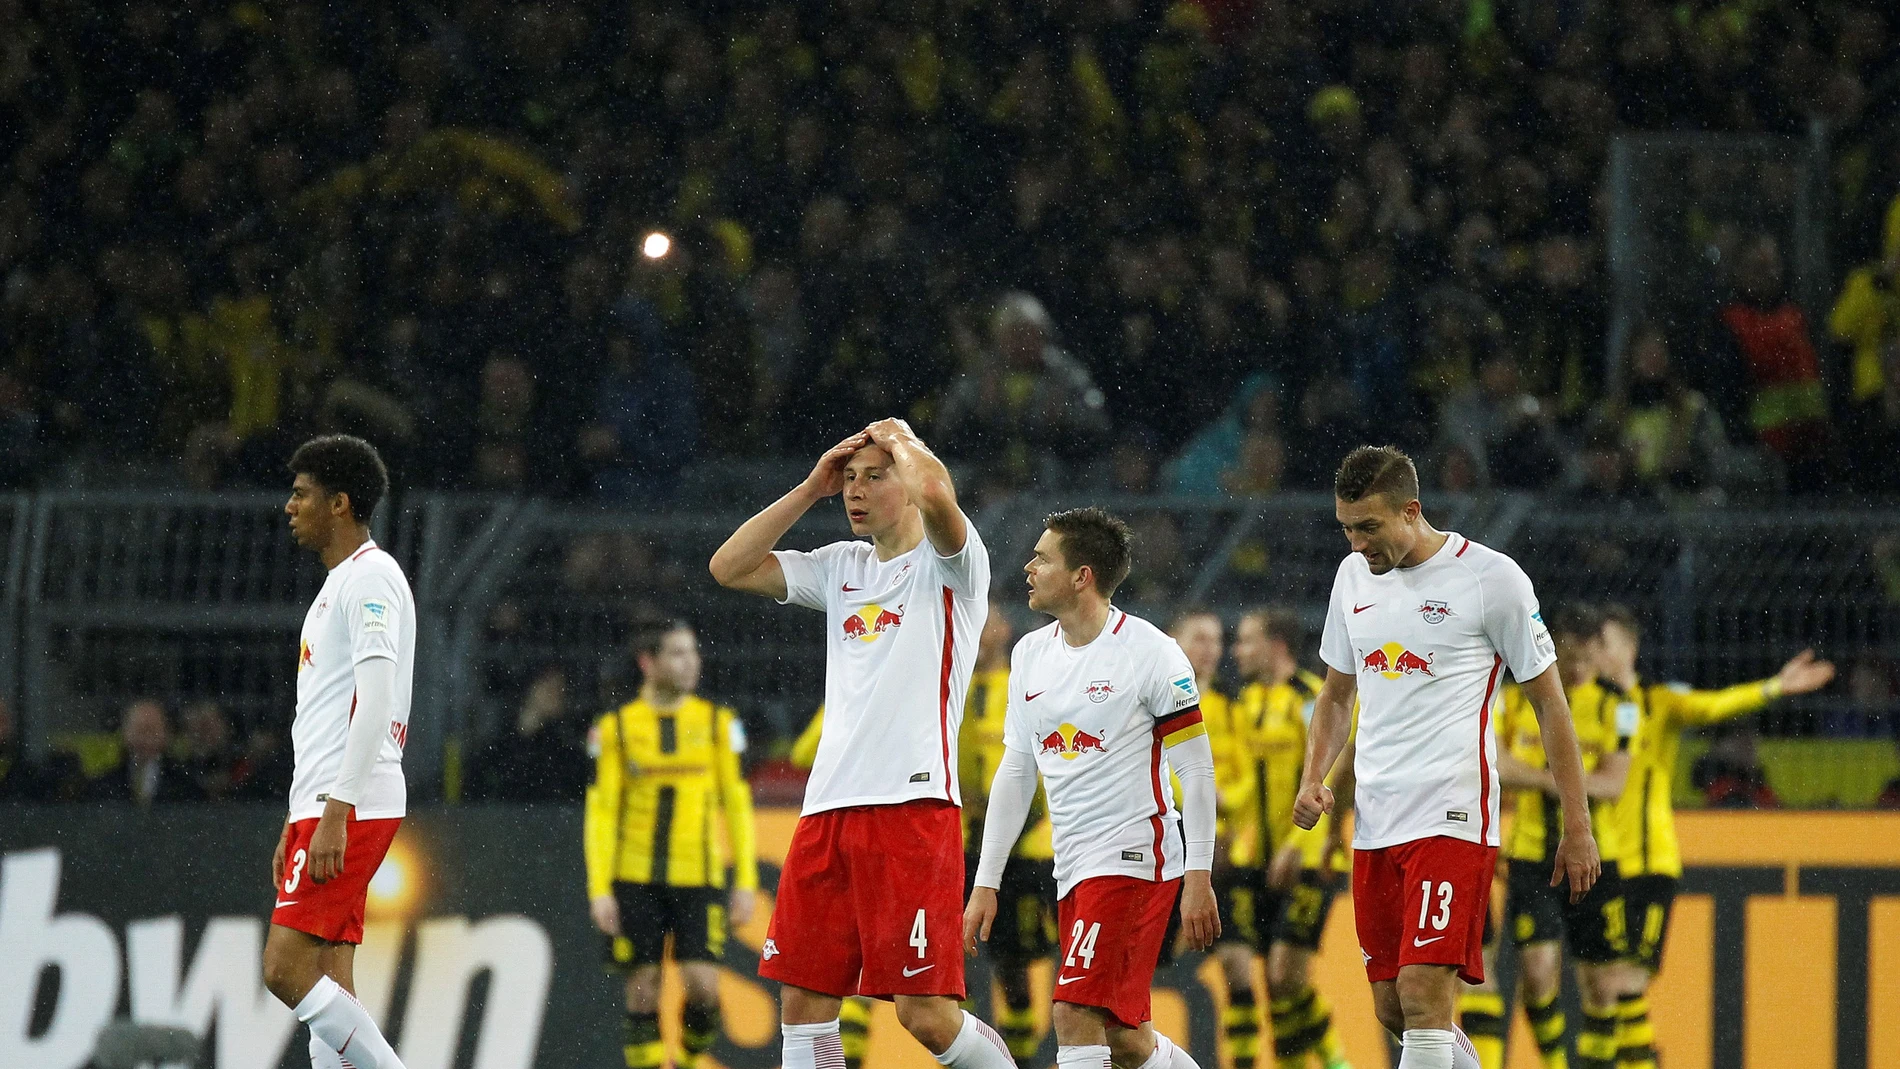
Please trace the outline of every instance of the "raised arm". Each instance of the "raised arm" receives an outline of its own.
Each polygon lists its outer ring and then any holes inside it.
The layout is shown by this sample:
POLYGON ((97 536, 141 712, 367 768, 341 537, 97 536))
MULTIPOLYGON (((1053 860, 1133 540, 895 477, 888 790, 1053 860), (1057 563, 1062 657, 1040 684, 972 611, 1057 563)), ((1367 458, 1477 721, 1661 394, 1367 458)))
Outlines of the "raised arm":
POLYGON ((801 484, 743 523, 714 554, 708 565, 712 576, 721 586, 784 601, 788 592, 783 571, 772 552, 780 538, 816 503, 842 491, 844 466, 855 452, 870 441, 862 431, 847 438, 826 452, 801 484))
POLYGON ((962 551, 967 538, 966 521, 958 505, 953 483, 947 467, 915 434, 903 419, 884 419, 869 426, 864 433, 872 443, 886 450, 893 458, 892 470, 921 514, 926 536, 940 556, 953 556, 962 551))
POLYGON ((1557 848, 1551 885, 1556 886, 1568 879, 1572 903, 1580 900, 1595 882, 1600 872, 1600 860, 1591 828, 1580 748, 1558 673, 1554 665, 1520 686, 1537 716, 1549 769, 1562 807, 1563 819, 1562 837, 1557 848))
POLYGON ((1315 700, 1300 788, 1295 804, 1294 821, 1302 829, 1314 828, 1321 816, 1334 810, 1336 801, 1333 790, 1327 786, 1327 779, 1350 737, 1357 682, 1356 676, 1328 666, 1325 680, 1315 700))

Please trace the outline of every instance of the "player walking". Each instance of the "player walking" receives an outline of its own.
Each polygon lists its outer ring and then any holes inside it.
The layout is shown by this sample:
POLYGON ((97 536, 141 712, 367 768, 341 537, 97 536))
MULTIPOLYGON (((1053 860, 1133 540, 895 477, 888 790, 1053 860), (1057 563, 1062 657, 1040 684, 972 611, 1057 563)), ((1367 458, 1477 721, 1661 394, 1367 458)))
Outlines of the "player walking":
POLYGON ((1052 1014, 1060 1069, 1191 1069, 1197 1063, 1149 1024, 1152 977, 1178 894, 1186 940, 1197 949, 1210 945, 1220 929, 1210 878, 1217 816, 1213 758, 1202 721, 1194 670, 1176 642, 1157 628, 1112 606, 1109 598, 1130 569, 1127 525, 1098 509, 1079 509, 1050 516, 1029 564, 1030 608, 1056 617, 1056 622, 1025 637, 1013 651, 1003 757, 992 785, 980 864, 963 925, 970 951, 991 933, 1005 863, 1028 814, 1040 771, 1048 796, 1059 898, 1059 957, 1052 1014), (1167 784, 1170 765, 1182 784, 1187 825, 1184 838, 1167 784))
POLYGON ((353 994, 353 956, 362 936, 368 882, 380 865, 406 810, 406 786, 400 764, 409 721, 416 629, 415 604, 401 567, 369 538, 368 518, 388 490, 388 474, 375 448, 358 438, 334 434, 309 440, 293 454, 289 465, 295 480, 285 509, 295 541, 319 556, 329 573, 303 624, 298 663, 296 714, 292 729, 295 764, 287 820, 271 863, 277 897, 263 956, 264 983, 310 1027, 309 1053, 314 1069, 402 1069, 402 1063, 353 994))
POLYGON ((1489 721, 1501 674, 1508 669, 1521 683, 1537 715, 1563 809, 1563 837, 1556 849, 1552 885, 1568 880, 1573 902, 1589 890, 1600 870, 1585 797, 1578 745, 1560 682, 1550 669, 1556 657, 1530 582, 1516 563, 1457 534, 1435 530, 1422 516, 1416 470, 1409 457, 1392 447, 1362 447, 1347 455, 1335 479, 1336 515, 1354 550, 1339 566, 1321 644, 1327 675, 1316 702, 1294 820, 1309 829, 1334 805, 1325 781, 1348 738, 1356 697, 1360 704, 1355 764, 1356 807, 1353 893, 1358 933, 1380 1022, 1403 1041, 1400 1069, 1477 1069, 1477 1057, 1453 1022, 1459 978, 1478 983, 1483 977, 1481 944, 1499 838, 1495 735, 1489 721))
POLYGON ((944 1064, 962 1069, 1015 1069, 1000 1036, 956 1004, 965 994, 958 902, 963 876, 956 743, 979 634, 986 616, 990 564, 980 536, 959 508, 948 470, 901 420, 887 419, 845 439, 824 454, 804 482, 743 524, 711 558, 710 572, 721 585, 826 612, 828 630, 825 719, 800 819, 781 875, 777 901, 761 956, 760 976, 782 983, 783 1064, 789 1069, 843 1069, 839 1019, 842 998, 859 993, 894 1000, 900 1022, 944 1064), (808 552, 773 550, 780 537, 815 503, 841 492, 853 533, 871 541, 842 541, 808 552))

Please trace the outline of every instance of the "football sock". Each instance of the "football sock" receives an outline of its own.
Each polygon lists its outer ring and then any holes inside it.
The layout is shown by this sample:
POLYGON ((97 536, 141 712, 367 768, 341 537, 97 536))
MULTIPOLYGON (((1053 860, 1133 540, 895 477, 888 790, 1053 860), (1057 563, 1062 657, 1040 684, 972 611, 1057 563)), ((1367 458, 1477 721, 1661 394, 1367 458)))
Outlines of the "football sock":
POLYGON ((860 1069, 867 1053, 871 1013, 869 1001, 861 997, 852 997, 844 1000, 841 1007, 840 1018, 841 1041, 847 1069, 860 1069))
POLYGON ((1482 1069, 1482 1065, 1475 1048, 1470 1039, 1458 1026, 1454 1025, 1451 1031, 1453 1038, 1453 1069, 1482 1069))
POLYGON ((1434 1029, 1408 1029, 1402 1035, 1402 1053, 1397 1069, 1454 1069, 1454 1039, 1451 1031, 1434 1029))
POLYGON ((1567 1024, 1565 1015, 1558 1005, 1557 994, 1553 993, 1546 1002, 1538 1003, 1526 997, 1525 1012, 1540 1052, 1543 1069, 1568 1069, 1567 1044, 1567 1024))
POLYGON ((330 977, 324 975, 295 1009, 296 1017, 310 1027, 311 1033, 356 1069, 404 1069, 402 1063, 361 1004, 330 977))
POLYGON ((718 1003, 708 1005, 687 1002, 682 1008, 682 1039, 683 1055, 680 1061, 680 1069, 690 1069, 697 1064, 699 1057, 712 1048, 717 1039, 721 1024, 721 1013, 718 1003))
POLYGON ((1617 1069, 1657 1069, 1658 1065, 1654 1042, 1654 1031, 1650 1021, 1646 994, 1622 995, 1619 999, 1617 1037, 1617 1069))
POLYGON ((1106 1044, 1095 1045, 1058 1046, 1057 1069, 1112 1069, 1110 1049, 1106 1044))
POLYGON ((1345 1056, 1344 1044, 1336 1023, 1331 1018, 1330 1007, 1327 1007, 1326 1028, 1314 1048, 1314 1052, 1320 1055, 1323 1065, 1330 1069, 1345 1069, 1348 1065, 1345 1056))
POLYGON ((1502 995, 1492 991, 1473 991, 1462 995, 1459 1004, 1462 1030, 1466 1033, 1475 1051, 1482 1069, 1502 1069, 1505 1037, 1505 1009, 1502 995))
POLYGON ((1234 1069, 1254 1069, 1259 1047, 1260 1017, 1251 988, 1230 988, 1228 1004, 1222 1015, 1222 1030, 1234 1069))
POLYGON ((1201 1069, 1187 1051, 1175 1044, 1165 1035, 1155 1032, 1156 1048, 1140 1069, 1201 1069))
POLYGON ((658 1069, 666 1063, 666 1051, 662 1038, 658 1013, 640 1013, 628 1011, 623 1020, 623 1056, 626 1069, 658 1069))
POLYGON ((1618 1011, 1613 1007, 1600 1013, 1585 1009, 1583 1025, 1577 1037, 1578 1069, 1615 1069, 1618 1055, 1617 1037, 1618 1011))
POLYGON ((839 1021, 833 1021, 814 1024, 785 1024, 781 1026, 782 1038, 782 1069, 847 1069, 840 1034, 839 1021))
POLYGON ((1034 1058, 1039 1046, 1034 1011, 1028 1004, 1020 1007, 1006 1006, 999 1015, 1000 1031, 1012 1056, 1021 1069, 1028 1069, 1034 1058))
POLYGON ((1280 1065, 1292 1069, 1304 1067, 1308 1053, 1318 1051, 1331 1065, 1339 1060, 1341 1044, 1334 1028, 1330 1004, 1310 985, 1287 998, 1273 1000, 1270 1005, 1275 1041, 1275 1054, 1280 1065), (1320 1049, 1330 1036, 1333 1051, 1329 1053, 1320 1049))
POLYGON ((962 1014, 962 1026, 957 1036, 948 1049, 935 1056, 938 1062, 953 1069, 1015 1069, 1015 1063, 1003 1039, 988 1025, 965 1010, 962 1014))
POLYGON ((312 1069, 355 1069, 352 1065, 333 1049, 312 1033, 308 1046, 312 1069))

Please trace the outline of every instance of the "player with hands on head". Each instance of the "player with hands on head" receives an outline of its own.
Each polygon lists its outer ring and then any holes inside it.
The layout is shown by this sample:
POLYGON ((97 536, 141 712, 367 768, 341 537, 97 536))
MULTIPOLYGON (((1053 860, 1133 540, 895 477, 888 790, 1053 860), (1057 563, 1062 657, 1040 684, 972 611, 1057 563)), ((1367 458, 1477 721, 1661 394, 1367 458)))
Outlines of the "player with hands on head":
POLYGON ((1210 878, 1216 833, 1214 759, 1202 720, 1195 671, 1178 643, 1158 628, 1113 606, 1110 596, 1130 570, 1130 536, 1126 523, 1091 507, 1051 515, 1027 565, 1030 609, 1055 617, 1055 622, 1024 637, 1012 652, 1004 751, 991 786, 981 857, 962 927, 970 952, 991 934, 1005 864, 1028 815, 1041 774, 1053 835, 1058 901, 1058 953, 1051 1018, 1062 1069, 1199 1069, 1190 1055, 1151 1027, 1150 996, 1153 975, 1178 895, 1185 940, 1196 949, 1209 947, 1221 930, 1210 878), (1179 821, 1169 785, 1170 768, 1179 777, 1184 797, 1179 821))
POLYGON ((1499 842, 1496 742, 1490 719, 1505 669, 1518 679, 1536 712, 1563 812, 1563 838, 1555 853, 1553 883, 1566 882, 1573 902, 1590 889, 1601 868, 1591 829, 1579 747, 1554 663, 1555 652, 1529 579, 1511 559, 1454 533, 1438 531, 1423 517, 1416 469, 1407 455, 1392 447, 1359 447, 1345 458, 1335 478, 1336 516, 1352 548, 1337 572, 1319 653, 1328 668, 1314 711, 1294 819, 1306 829, 1336 806, 1326 782, 1351 733, 1355 700, 1359 705, 1355 754, 1353 894, 1357 929, 1379 1021, 1402 1041, 1401 1069, 1477 1069, 1477 1055, 1454 1022, 1459 980, 1482 981, 1482 937, 1499 842))
POLYGON ((959 1007, 965 991, 960 919, 964 876, 957 741, 987 604, 990 564, 982 539, 960 509, 949 470, 901 419, 885 419, 845 438, 822 456, 802 483, 741 525, 714 554, 708 568, 720 585, 824 612, 827 626, 824 718, 802 809, 782 873, 758 972, 781 985, 783 1064, 789 1069, 833 1069, 845 1063, 839 1018, 844 998, 861 995, 893 1000, 900 1023, 942 1063, 957 1069, 1015 1069, 1005 1045, 993 1029, 959 1007), (808 552, 774 549, 812 505, 840 494, 854 538, 808 552))

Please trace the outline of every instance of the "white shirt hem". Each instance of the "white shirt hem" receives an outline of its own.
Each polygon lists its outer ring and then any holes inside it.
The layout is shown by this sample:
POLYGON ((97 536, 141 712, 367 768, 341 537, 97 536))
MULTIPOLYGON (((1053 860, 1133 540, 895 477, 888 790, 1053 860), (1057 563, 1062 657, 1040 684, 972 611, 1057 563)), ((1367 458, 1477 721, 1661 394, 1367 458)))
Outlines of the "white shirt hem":
POLYGON ((926 793, 909 793, 897 795, 878 795, 826 800, 818 803, 807 802, 801 810, 801 816, 808 816, 843 808, 902 804, 914 801, 939 801, 960 806, 960 802, 954 802, 944 796, 944 789, 939 785, 935 791, 926 793))

